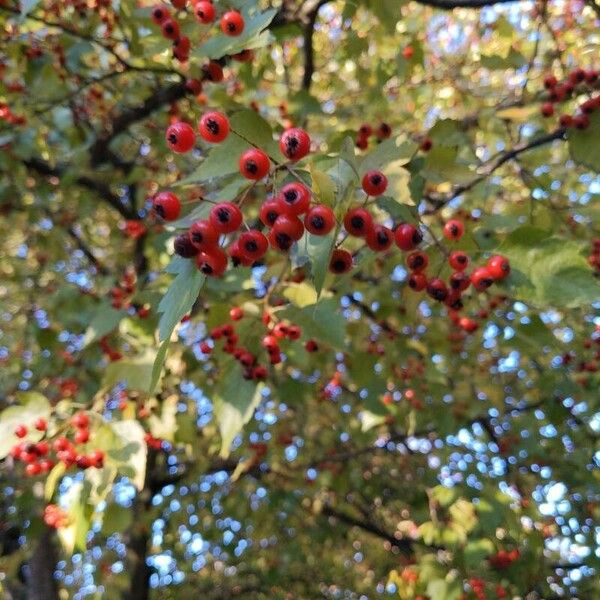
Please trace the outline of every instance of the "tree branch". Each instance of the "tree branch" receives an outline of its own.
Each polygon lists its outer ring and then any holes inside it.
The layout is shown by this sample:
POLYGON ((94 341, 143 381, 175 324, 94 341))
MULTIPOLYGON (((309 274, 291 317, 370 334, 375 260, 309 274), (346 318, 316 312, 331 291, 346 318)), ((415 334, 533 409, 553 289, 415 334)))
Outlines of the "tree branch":
POLYGON ((504 4, 516 2, 520 0, 415 0, 417 3, 436 8, 446 10, 452 10, 458 8, 476 9, 499 4, 504 4))

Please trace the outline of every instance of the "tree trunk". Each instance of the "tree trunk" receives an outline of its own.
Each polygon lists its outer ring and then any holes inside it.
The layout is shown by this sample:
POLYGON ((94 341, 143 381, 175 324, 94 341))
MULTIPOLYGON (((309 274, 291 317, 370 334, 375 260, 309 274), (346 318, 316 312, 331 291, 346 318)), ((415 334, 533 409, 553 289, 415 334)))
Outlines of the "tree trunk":
POLYGON ((129 545, 129 549, 133 556, 131 563, 132 571, 129 594, 126 596, 128 600, 148 600, 150 592, 150 576, 153 570, 148 566, 146 561, 147 557, 149 537, 147 532, 140 531, 135 533, 132 537, 129 545))
POLYGON ((57 560, 55 547, 53 543, 53 531, 49 528, 45 527, 42 534, 39 539, 31 557, 27 565, 27 596, 28 600, 58 600, 58 590, 54 576, 57 560))

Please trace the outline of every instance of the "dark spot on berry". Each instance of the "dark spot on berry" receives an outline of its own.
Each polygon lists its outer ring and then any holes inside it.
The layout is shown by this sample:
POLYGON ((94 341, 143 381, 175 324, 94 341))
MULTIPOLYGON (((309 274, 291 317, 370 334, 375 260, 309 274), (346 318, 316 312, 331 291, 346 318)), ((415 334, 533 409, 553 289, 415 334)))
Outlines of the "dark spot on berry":
POLYGON ((219 133, 220 129, 219 125, 215 119, 207 119, 205 123, 207 128, 213 135, 217 135, 219 133))
POLYGON ((154 208, 155 213, 159 215, 160 217, 164 219, 165 217, 165 211, 163 206, 161 205, 156 205, 154 208))
POLYGON ((341 260, 337 260, 332 262, 332 269, 336 272, 340 273, 344 272, 346 268, 346 264, 345 261, 341 260))
POLYGON ((421 243, 423 239, 423 237, 420 231, 418 231, 418 230, 414 232, 412 237, 412 241, 414 245, 417 245, 421 243))
POLYGON ((370 182, 374 185, 376 186, 380 184, 382 181, 382 177, 378 174, 373 174, 370 178, 370 182))
POLYGON ((203 263, 201 269, 200 269, 203 273, 207 275, 211 275, 213 272, 213 270, 211 266, 207 263, 203 263))
POLYGON ((318 215, 311 218, 311 225, 316 229, 323 229, 325 225, 325 220, 320 216, 318 215))
POLYGON ((388 234, 384 231, 379 231, 377 234, 377 241, 380 245, 384 246, 385 245, 389 242, 389 238, 388 234))
POLYGON ((292 204, 296 202, 298 198, 298 193, 294 190, 287 190, 284 194, 284 200, 290 204, 292 204))
POLYGON ((176 134, 172 133, 171 133, 168 138, 170 143, 172 144, 176 144, 178 139, 176 134))
POLYGON ((359 216, 353 216, 350 221, 353 228, 357 230, 362 230, 365 226, 365 222, 363 218, 359 216))
POLYGON ((245 170, 250 173, 252 174, 256 174, 258 170, 258 167, 255 161, 251 160, 247 160, 245 163, 245 170))
POLYGON ((258 250, 258 246, 255 240, 248 240, 244 245, 245 250, 252 253, 257 251, 258 250))
POLYGON ((283 250, 288 250, 291 246, 293 242, 291 237, 284 233, 277 233, 275 237, 278 247, 283 250))
POLYGON ((217 210, 217 217, 220 223, 228 223, 230 220, 231 216, 229 210, 225 208, 221 208, 217 210))

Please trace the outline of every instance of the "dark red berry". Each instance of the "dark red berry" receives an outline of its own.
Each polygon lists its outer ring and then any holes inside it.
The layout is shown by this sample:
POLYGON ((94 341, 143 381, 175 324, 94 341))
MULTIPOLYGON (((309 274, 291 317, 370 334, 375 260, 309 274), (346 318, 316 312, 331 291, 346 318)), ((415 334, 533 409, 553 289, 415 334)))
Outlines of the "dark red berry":
POLYGON ((199 250, 205 250, 213 247, 217 245, 219 238, 219 231, 212 222, 205 220, 198 220, 191 225, 189 232, 189 238, 192 244, 199 250))
POLYGON ((163 6, 156 6, 152 9, 151 16, 153 22, 160 26, 164 21, 170 17, 170 12, 168 8, 163 6))
POLYGON ((385 251, 392 245, 394 238, 394 233, 388 228, 382 225, 374 225, 372 229, 368 233, 365 240, 369 248, 375 251, 385 251))
POLYGON ((304 222, 307 231, 315 235, 327 235, 335 226, 335 215, 331 208, 325 205, 316 205, 309 210, 305 217, 304 222))
POLYGON ((206 0, 202 0, 197 2, 194 9, 194 13, 198 21, 203 24, 209 24, 213 22, 215 18, 215 10, 214 6, 211 1, 206 0))
POLYGON ((297 182, 287 184, 282 187, 278 196, 277 197, 277 201, 281 208, 282 212, 293 215, 297 215, 305 213, 308 210, 310 202, 310 191, 304 184, 297 182))
POLYGON ((218 83, 224 80, 224 74, 222 66, 218 62, 214 61, 210 61, 208 64, 203 67, 203 74, 206 79, 214 83, 218 83))
POLYGON ((261 150, 253 148, 248 150, 242 154, 239 163, 240 173, 246 178, 252 180, 259 180, 266 176, 270 169, 270 162, 268 156, 261 150))
POLYGON ((232 36, 239 36, 243 32, 245 25, 244 18, 238 11, 230 10, 223 14, 220 23, 221 29, 225 35, 232 36))
POLYGON ((541 112, 544 117, 549 117, 553 116, 554 112, 554 105, 550 102, 545 102, 547 103, 543 103, 541 108, 541 112))
POLYGON ((259 213, 259 217, 263 224, 268 227, 272 227, 275 222, 280 215, 284 214, 279 203, 272 199, 264 202, 262 205, 259 213))
POLYGON ((243 219, 242 213, 236 205, 230 202, 225 202, 215 205, 211 210, 209 216, 209 221, 219 233, 229 233, 235 231, 241 226, 243 219))
POLYGON ((480 267, 475 269, 471 275, 471 282, 473 286, 476 290, 480 292, 485 290, 491 286, 494 282, 494 278, 490 271, 487 267, 480 267))
POLYGON ((420 244, 423 239, 422 235, 418 229, 414 225, 406 223, 401 223, 396 229, 394 233, 395 241, 397 245, 401 250, 408 251, 415 249, 420 244))
POLYGON ((198 128, 200 136, 206 141, 212 143, 219 143, 226 139, 230 131, 230 127, 228 119, 224 114, 217 111, 212 111, 204 114, 199 121, 198 128))
POLYGON ((384 174, 376 170, 371 170, 365 174, 362 180, 362 187, 365 192, 366 193, 371 196, 378 196, 384 193, 387 188, 388 181, 384 174))
POLYGON ((179 38, 180 32, 179 24, 173 19, 168 18, 163 20, 161 24, 161 30, 164 37, 171 40, 175 40, 179 38))
POLYGON ((157 215, 166 221, 174 221, 180 216, 181 204, 179 198, 173 193, 169 191, 163 191, 156 194, 152 200, 152 209, 157 215))
POLYGON ((408 279, 408 283, 409 287, 415 291, 421 291, 425 289, 427 285, 427 277, 422 273, 417 272, 415 273, 413 272, 408 279))
POLYGON ((266 237, 262 232, 255 230, 250 230, 242 233, 238 239, 239 246, 243 253, 244 253, 255 261, 261 258, 266 252, 268 248, 268 241, 266 237))
POLYGON ((204 274, 208 276, 218 277, 224 273, 227 267, 227 256, 219 247, 215 247, 208 250, 199 252, 196 258, 196 263, 199 270, 204 274))
POLYGON ((487 264, 487 268, 490 274, 494 280, 501 280, 507 277, 510 273, 510 264, 508 259, 500 255, 494 255, 488 259, 487 264))
POLYGON ((376 131, 376 134, 377 138, 381 140, 386 139, 390 137, 392 133, 392 129, 391 128, 388 124, 384 122, 379 125, 376 131))
POLYGON ((179 122, 172 125, 167 129, 166 138, 167 143, 170 149, 177 153, 185 153, 189 151, 193 148, 195 141, 195 136, 193 128, 187 123, 179 122))
POLYGON ((427 255, 423 252, 419 251, 416 251, 409 254, 406 259, 406 262, 408 269, 416 273, 424 271, 427 268, 429 260, 427 255))
POLYGON ((459 250, 455 250, 450 253, 448 260, 450 266, 453 270, 458 271, 463 271, 467 268, 469 261, 468 255, 464 252, 459 250))
POLYGON ((429 281, 427 285, 427 292, 429 296, 438 301, 443 302, 447 297, 449 292, 445 282, 438 278, 434 278, 429 281))
POLYGON ((176 254, 184 258, 192 258, 198 254, 199 250, 191 241, 189 233, 184 233, 177 236, 174 241, 174 250, 176 254))
POLYGON ((371 214, 366 209, 359 207, 348 210, 344 218, 344 226, 347 232, 351 235, 364 238, 373 227, 373 222, 371 214))
POLYGON ((454 273, 450 276, 449 283, 451 289, 454 290, 462 291, 466 290, 469 286, 471 282, 469 275, 461 271, 459 271, 454 273))
POLYGON ((331 256, 329 264, 329 270, 334 273, 338 274, 342 274, 347 272, 352 268, 353 262, 351 253, 346 250, 342 249, 334 249, 331 256))
POLYGON ((455 241, 459 240, 463 236, 464 232, 464 226, 462 222, 456 219, 448 220, 443 229, 443 234, 448 240, 455 241))
POLYGON ((289 128, 281 135, 279 143, 280 149, 283 155, 292 161, 295 162, 306 156, 310 150, 310 138, 306 131, 300 128, 289 128))
POLYGON ((27 427, 24 425, 19 425, 15 428, 14 433, 16 437, 21 438, 25 437, 27 434, 27 427))

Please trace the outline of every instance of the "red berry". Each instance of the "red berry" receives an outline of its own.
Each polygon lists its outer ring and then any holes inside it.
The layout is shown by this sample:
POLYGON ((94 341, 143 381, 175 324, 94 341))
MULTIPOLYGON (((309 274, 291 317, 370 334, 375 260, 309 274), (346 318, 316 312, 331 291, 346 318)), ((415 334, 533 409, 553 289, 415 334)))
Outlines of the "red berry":
POLYGON ((358 137, 355 142, 356 147, 357 147, 362 150, 364 150, 368 148, 369 143, 367 138, 365 137, 358 137))
POLYGON ((171 150, 177 153, 185 153, 189 151, 193 148, 195 141, 195 136, 193 128, 187 123, 183 122, 179 122, 172 125, 167 129, 166 136, 166 140, 168 145, 171 150))
POLYGON ((428 257, 424 252, 416 251, 411 253, 407 256, 406 261, 407 266, 412 272, 416 273, 424 271, 427 267, 429 262, 428 257))
POLYGON ((227 267, 227 255, 218 247, 215 247, 199 252, 196 258, 196 263, 199 270, 203 273, 208 276, 218 277, 224 273, 227 267))
POLYGON ((219 239, 219 232, 213 223, 207 220, 198 220, 191 225, 189 232, 189 238, 192 244, 199 250, 204 250, 216 246, 219 239))
POLYGON ((289 183, 282 187, 276 201, 281 208, 281 211, 291 215, 299 215, 307 212, 310 202, 310 191, 304 184, 297 182, 289 183))
POLYGON ((166 221, 174 221, 180 216, 181 204, 177 195, 169 191, 163 191, 156 194, 152 200, 152 209, 158 216, 166 221))
POLYGON ((335 226, 335 215, 331 208, 325 205, 316 205, 309 210, 305 217, 304 222, 307 231, 315 235, 327 235, 335 226))
POLYGON ((451 289, 455 290, 462 291, 466 290, 469 286, 471 282, 469 275, 463 272, 459 271, 454 273, 450 277, 449 283, 451 289))
POLYGON ((489 272, 493 279, 497 280, 501 280, 505 278, 509 275, 510 271, 510 264, 507 258, 500 255, 495 255, 488 259, 487 264, 487 268, 489 272))
POLYGON ((270 162, 268 157, 262 150, 252 148, 242 154, 239 163, 240 173, 246 178, 252 180, 260 180, 268 174, 270 169, 270 162))
POLYGON ((97 449, 92 452, 88 457, 92 467, 93 466, 96 468, 102 468, 104 464, 105 453, 101 450, 97 449))
POLYGON ((171 40, 175 40, 179 38, 180 32, 179 24, 173 19, 168 18, 162 21, 161 26, 162 33, 164 37, 171 40))
POLYGON ((304 226, 298 218, 283 214, 277 218, 269 235, 269 239, 272 245, 278 249, 285 251, 289 250, 293 243, 301 238, 304 232, 304 226))
POLYGON ((386 191, 388 182, 384 174, 376 170, 371 170, 365 174, 362 180, 362 187, 365 192, 366 193, 371 196, 378 196, 382 194, 386 191))
POLYGON ((243 31, 245 26, 244 17, 237 11, 231 10, 222 15, 220 23, 221 29, 225 35, 232 36, 239 36, 243 31))
POLYGON ((392 133, 392 129, 391 128, 388 124, 384 122, 379 125, 376 131, 376 134, 377 138, 381 140, 386 139, 390 137, 392 133))
POLYGON ((263 224, 268 227, 272 227, 278 217, 284 214, 279 203, 275 199, 266 200, 262 205, 259 213, 259 217, 263 224))
POLYGON ((569 80, 572 84, 576 84, 580 83, 584 81, 586 77, 586 72, 581 68, 575 68, 569 75, 569 80))
POLYGON ((203 67, 203 74, 205 79, 214 83, 218 83, 224 80, 224 74, 222 66, 218 62, 214 61, 210 61, 208 64, 203 67))
POLYGON ((346 250, 342 249, 334 249, 331 256, 329 264, 329 270, 334 273, 338 274, 342 274, 348 272, 352 268, 353 264, 353 259, 351 253, 346 250))
POLYGON ((172 5, 176 8, 180 10, 183 10, 186 6, 187 0, 171 0, 172 5))
POLYGON ((230 131, 230 127, 228 119, 224 114, 217 111, 212 111, 204 114, 201 118, 199 122, 198 128, 200 136, 206 141, 212 143, 219 143, 226 139, 230 131))
POLYGON ((431 150, 433 146, 433 142, 429 137, 425 137, 422 141, 420 145, 420 149, 425 152, 429 152, 431 150))
POLYGON ((191 47, 191 43, 189 37, 185 36, 181 36, 176 40, 174 41, 173 46, 176 57, 179 58, 184 56, 188 56, 191 47))
POLYGON ((550 102, 545 102, 547 103, 543 103, 541 108, 541 112, 544 117, 551 117, 554 113, 554 105, 550 102))
POLYGON ((234 307, 230 309, 229 314, 230 318, 234 321, 238 321, 242 319, 244 315, 244 314, 243 310, 239 307, 234 307))
POLYGON ((464 252, 459 250, 455 250, 450 253, 448 260, 450 266, 453 270, 458 271, 463 271, 467 268, 469 261, 468 255, 464 252))
POLYGON ((362 124, 364 125, 361 125, 358 131, 358 135, 362 138, 366 138, 370 137, 373 133, 373 129, 371 125, 367 124, 362 124))
POLYGON ((396 229, 394 233, 395 241, 397 245, 401 250, 408 251, 415 249, 421 242, 423 238, 419 230, 411 224, 405 223, 401 223, 396 229))
POLYGON ((408 283, 409 287, 415 291, 421 291, 425 289, 427 285, 427 280, 426 276, 422 273, 417 272, 413 272, 409 278, 408 283))
POLYGON ((281 135, 279 143, 280 149, 283 155, 292 161, 295 162, 306 156, 310 150, 310 138, 306 131, 300 128, 289 128, 281 135))
POLYGON ((206 0, 202 0, 197 2, 194 9, 194 13, 196 17, 199 22, 205 24, 209 24, 213 22, 215 18, 215 10, 214 6, 211 1, 206 0))
POLYGON ((74 439, 75 443, 80 444, 86 443, 89 439, 90 435, 89 429, 84 429, 82 428, 77 431, 74 437, 74 439))
POLYGON ((88 429, 90 421, 89 417, 86 413, 82 412, 78 412, 73 416, 71 420, 71 424, 75 427, 79 429, 88 429))
POLYGON ((394 239, 394 234, 392 230, 382 225, 375 225, 370 230, 366 236, 365 240, 369 248, 378 252, 388 250, 392 244, 394 239))
POLYGON ((371 214, 366 209, 359 207, 349 210, 344 217, 344 226, 347 232, 351 235, 364 238, 373 227, 373 222, 371 214))
POLYGON ((459 321, 459 326, 464 330, 470 333, 474 332, 478 327, 478 323, 472 319, 467 317, 462 317, 459 321))
POLYGON ((176 254, 184 258, 191 258, 197 255, 199 250, 191 241, 189 232, 187 232, 177 236, 174 241, 174 250, 176 254))
MULTIPOLYGON (((252 62, 254 58, 254 51, 250 49, 245 49, 240 52, 232 55, 231 56, 232 59, 238 62, 247 63, 252 62)), ((258 110, 257 106, 255 110, 258 110)))
POLYGON ((25 471, 27 476, 36 476, 40 474, 42 470, 41 465, 38 463, 32 463, 27 465, 25 471))
POLYGON ((553 88, 557 85, 558 81, 556 77, 553 75, 547 75, 544 79, 544 87, 549 90, 553 88))
POLYGON ((494 283, 494 278, 490 271, 487 267, 480 267, 475 269, 471 275, 471 282, 474 288, 479 292, 483 291, 490 287, 494 283))
POLYGON ((456 219, 452 219, 446 223, 443 229, 443 234, 448 240, 455 241, 459 240, 463 236, 464 232, 464 226, 462 222, 456 219))
POLYGON ((449 293, 448 289, 445 282, 438 278, 434 278, 429 281, 427 285, 427 293, 434 299, 438 301, 443 302, 447 297, 449 293))
POLYGON ((317 342, 313 339, 310 339, 305 342, 305 348, 307 352, 312 353, 318 351, 319 347, 317 342))
POLYGON ((268 248, 268 241, 265 235, 261 232, 257 230, 250 230, 242 233, 237 241, 241 251, 247 256, 252 259, 253 262, 261 258, 266 252, 268 248))
POLYGON ((211 210, 209 216, 209 221, 219 233, 229 233, 237 230, 241 226, 243 219, 242 213, 236 205, 230 202, 225 202, 215 205, 211 210))
POLYGON ((160 25, 167 19, 170 17, 170 12, 168 8, 163 6, 156 6, 152 9, 151 16, 152 19, 155 24, 160 25))
POLYGON ((201 80, 197 79, 188 79, 186 82, 186 90, 191 93, 195 95, 197 95, 201 93, 202 89, 202 84, 201 80))
POLYGON ((15 436, 19 438, 24 438, 27 434, 27 427, 24 425, 19 425, 15 428, 14 432, 15 436))
POLYGON ((46 419, 42 418, 39 418, 34 422, 34 426, 36 430, 41 431, 46 431, 47 427, 47 423, 46 419))
POLYGON ((584 130, 588 128, 590 123, 589 117, 584 114, 580 114, 582 115, 578 115, 573 118, 573 123, 575 127, 576 128, 580 130, 584 130))

